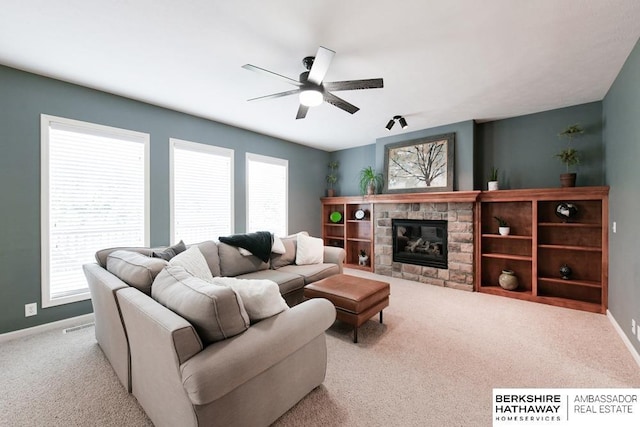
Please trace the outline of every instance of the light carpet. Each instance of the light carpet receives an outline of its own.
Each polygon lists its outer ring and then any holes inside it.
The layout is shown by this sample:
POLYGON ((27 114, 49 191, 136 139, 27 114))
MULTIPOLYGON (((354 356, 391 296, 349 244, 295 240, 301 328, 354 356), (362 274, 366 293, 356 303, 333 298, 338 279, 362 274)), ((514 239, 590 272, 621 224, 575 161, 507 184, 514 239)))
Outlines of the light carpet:
MULTIPOLYGON (((351 327, 338 322, 327 331, 328 363, 326 381, 275 422, 274 426, 491 426, 492 389, 505 387, 568 388, 640 388, 640 369, 606 316, 483 294, 461 291, 349 270, 347 273, 391 282, 390 306, 384 310, 384 325, 379 324, 377 315, 360 328, 358 345, 353 343, 351 327)), ((85 328, 68 334, 52 331, 5 343, 0 350, 0 425, 23 426, 143 426, 152 425, 134 398, 121 386, 95 341, 93 328, 85 328)))

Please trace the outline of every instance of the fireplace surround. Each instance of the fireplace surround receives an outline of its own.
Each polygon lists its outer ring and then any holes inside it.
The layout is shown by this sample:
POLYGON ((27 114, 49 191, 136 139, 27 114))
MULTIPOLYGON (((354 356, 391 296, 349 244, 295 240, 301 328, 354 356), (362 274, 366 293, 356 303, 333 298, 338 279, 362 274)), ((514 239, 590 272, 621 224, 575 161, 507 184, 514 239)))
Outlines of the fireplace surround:
POLYGON ((383 275, 411 280, 433 285, 472 291, 474 280, 474 203, 477 192, 451 192, 445 193, 386 195, 377 195, 373 197, 374 207, 374 272, 383 275), (418 265, 393 259, 393 220, 424 220, 443 221, 447 223, 447 268, 439 268, 432 266, 418 265))

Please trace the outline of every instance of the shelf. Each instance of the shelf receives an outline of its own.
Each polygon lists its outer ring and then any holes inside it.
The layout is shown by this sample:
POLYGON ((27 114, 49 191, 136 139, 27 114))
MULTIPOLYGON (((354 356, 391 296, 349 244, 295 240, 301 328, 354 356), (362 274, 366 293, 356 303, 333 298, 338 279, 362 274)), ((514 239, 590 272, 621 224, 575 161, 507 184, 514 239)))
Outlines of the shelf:
POLYGON ((497 253, 484 253, 483 252, 482 257, 487 258, 502 259, 511 260, 524 261, 531 262, 533 257, 529 256, 525 256, 509 254, 497 253))
POLYGON ((368 219, 356 220, 358 219, 350 219, 346 221, 350 223, 369 223, 372 222, 368 219))
POLYGON ((513 298, 525 299, 530 300, 533 296, 530 290, 526 289, 506 290, 497 285, 486 285, 482 284, 480 288, 479 292, 495 295, 512 297, 513 298))
POLYGON ((537 279, 541 282, 555 283, 565 285, 587 287, 592 288, 596 288, 600 289, 602 287, 600 283, 595 281, 566 279, 546 277, 540 277, 537 279))
POLYGON ((485 238, 505 239, 510 240, 508 239, 517 240, 532 240, 532 236, 514 235, 504 235, 488 233, 486 234, 482 234, 482 237, 485 238))
POLYGON ((351 237, 347 238, 348 241, 359 242, 363 242, 370 243, 371 241, 371 239, 361 238, 352 238, 351 237))
POLYGON ((572 223, 552 222, 539 222, 537 226, 544 227, 550 227, 583 228, 601 228, 602 226, 601 224, 589 223, 572 223))
POLYGON ((338 240, 344 240, 344 238, 343 236, 339 236, 325 235, 325 239, 338 240))
POLYGON ((602 252, 602 248, 600 247, 577 246, 567 245, 542 244, 541 244, 537 247, 542 249, 561 250, 573 251, 586 252, 602 252))
POLYGON ((337 223, 324 223, 325 226, 328 226, 341 227, 345 224, 341 222, 337 223))

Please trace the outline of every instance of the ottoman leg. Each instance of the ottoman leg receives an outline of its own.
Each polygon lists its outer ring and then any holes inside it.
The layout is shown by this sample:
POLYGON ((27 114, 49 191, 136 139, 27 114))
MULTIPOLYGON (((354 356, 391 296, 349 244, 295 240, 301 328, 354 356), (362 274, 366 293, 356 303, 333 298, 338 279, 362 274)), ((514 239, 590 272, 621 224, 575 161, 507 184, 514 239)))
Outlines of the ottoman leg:
POLYGON ((379 314, 379 321, 382 325, 383 321, 383 311, 381 310, 379 314))
POLYGON ((358 327, 356 326, 354 326, 354 330, 353 341, 354 343, 358 343, 358 327))

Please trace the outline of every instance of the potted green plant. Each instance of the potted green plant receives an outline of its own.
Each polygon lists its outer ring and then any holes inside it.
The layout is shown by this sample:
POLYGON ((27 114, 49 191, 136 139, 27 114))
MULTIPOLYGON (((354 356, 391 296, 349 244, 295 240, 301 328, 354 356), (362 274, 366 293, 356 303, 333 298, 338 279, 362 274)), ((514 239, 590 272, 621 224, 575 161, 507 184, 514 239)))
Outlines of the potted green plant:
POLYGON ((571 187, 575 186, 576 178, 577 173, 569 171, 571 167, 579 164, 580 160, 578 150, 572 147, 572 140, 579 135, 584 133, 584 129, 579 124, 576 124, 569 126, 557 135, 563 137, 567 139, 567 143, 566 148, 559 152, 556 156, 560 161, 566 165, 566 173, 560 174, 561 187, 571 187))
POLYGON ((494 216, 494 218, 498 223, 499 227, 498 230, 499 234, 505 236, 510 234, 510 227, 507 221, 498 216, 494 216))
POLYGON ((371 195, 375 194, 376 190, 382 186, 384 182, 382 173, 376 173, 372 166, 367 166, 360 171, 360 191, 362 195, 371 195))
POLYGON ((498 178, 498 168, 492 167, 490 173, 488 177, 488 191, 492 191, 497 190, 499 189, 498 178))
POLYGON ((327 197, 335 197, 335 191, 334 186, 337 182, 338 178, 337 174, 337 170, 339 165, 339 161, 330 161, 328 165, 330 172, 326 177, 326 181, 328 185, 327 192, 327 197))

